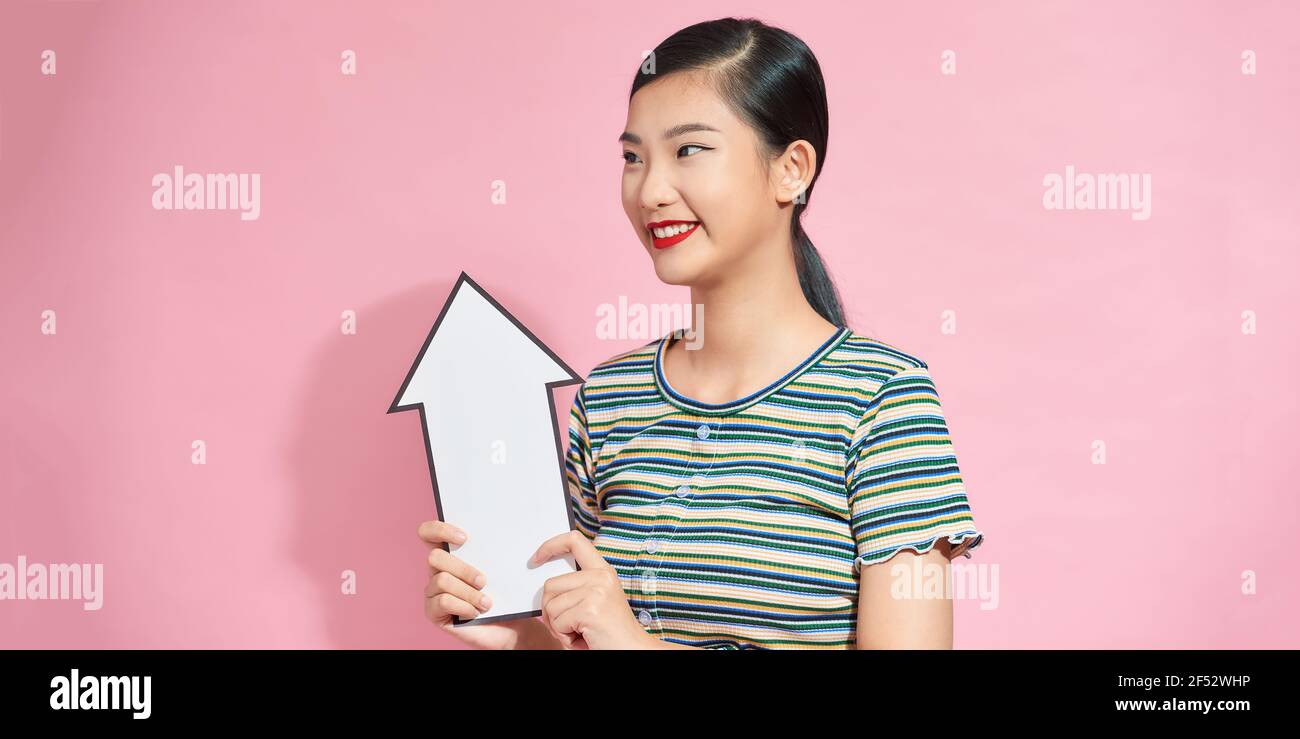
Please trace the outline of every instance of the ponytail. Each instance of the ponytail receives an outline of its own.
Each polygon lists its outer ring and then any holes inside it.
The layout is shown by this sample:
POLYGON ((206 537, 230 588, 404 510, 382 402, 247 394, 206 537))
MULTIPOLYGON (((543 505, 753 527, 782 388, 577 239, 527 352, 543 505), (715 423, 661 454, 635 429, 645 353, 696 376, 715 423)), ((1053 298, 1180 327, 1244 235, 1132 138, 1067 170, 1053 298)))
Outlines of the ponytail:
POLYGON ((805 297, 811 306, 827 321, 841 328, 846 326, 840 296, 817 251, 811 240, 804 231, 800 222, 802 207, 797 206, 792 221, 792 242, 799 281, 805 297))

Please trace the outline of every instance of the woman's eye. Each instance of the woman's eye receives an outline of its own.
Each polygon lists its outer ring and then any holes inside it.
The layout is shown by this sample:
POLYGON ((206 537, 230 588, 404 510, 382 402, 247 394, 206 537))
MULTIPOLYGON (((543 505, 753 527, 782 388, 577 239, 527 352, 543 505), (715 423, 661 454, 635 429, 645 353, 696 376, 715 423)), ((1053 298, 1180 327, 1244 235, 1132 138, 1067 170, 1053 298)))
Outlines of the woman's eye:
MULTIPOLYGON (((639 162, 639 159, 636 154, 630 151, 624 151, 622 155, 625 162, 629 164, 634 164, 639 162)), ((707 150, 710 148, 699 145, 688 144, 679 147, 678 152, 679 157, 682 157, 682 152, 688 149, 694 149, 707 150)), ((690 156, 690 154, 686 154, 686 156, 690 156)))

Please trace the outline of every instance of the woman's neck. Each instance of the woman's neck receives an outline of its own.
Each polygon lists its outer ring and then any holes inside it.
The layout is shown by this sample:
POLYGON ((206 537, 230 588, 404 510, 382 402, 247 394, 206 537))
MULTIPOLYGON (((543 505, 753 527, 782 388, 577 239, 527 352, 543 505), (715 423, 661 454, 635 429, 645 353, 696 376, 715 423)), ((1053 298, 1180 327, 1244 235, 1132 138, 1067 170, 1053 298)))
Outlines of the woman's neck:
POLYGON ((807 301, 792 264, 791 269, 782 270, 780 279, 757 279, 733 274, 724 282, 691 286, 691 298, 701 330, 690 340, 673 342, 666 362, 672 367, 667 372, 680 391, 707 402, 726 402, 765 387, 808 356, 835 332, 836 326, 823 318, 807 301))

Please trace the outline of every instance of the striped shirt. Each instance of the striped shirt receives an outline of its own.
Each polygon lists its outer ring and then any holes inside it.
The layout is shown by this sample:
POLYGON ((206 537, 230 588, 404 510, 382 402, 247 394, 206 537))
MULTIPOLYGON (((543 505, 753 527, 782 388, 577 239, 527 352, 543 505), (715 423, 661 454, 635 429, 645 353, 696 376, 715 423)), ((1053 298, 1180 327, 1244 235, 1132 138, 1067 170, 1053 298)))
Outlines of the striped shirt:
POLYGON ((902 549, 925 553, 943 536, 953 545, 951 556, 966 555, 983 541, 970 509, 937 392, 925 361, 887 344, 843 327, 781 379, 741 399, 721 404, 702 403, 676 391, 665 378, 663 356, 675 332, 599 363, 580 387, 571 407, 565 468, 575 525, 617 571, 634 614, 649 634, 666 641, 713 649, 849 649, 855 646, 859 566, 884 562, 902 549))

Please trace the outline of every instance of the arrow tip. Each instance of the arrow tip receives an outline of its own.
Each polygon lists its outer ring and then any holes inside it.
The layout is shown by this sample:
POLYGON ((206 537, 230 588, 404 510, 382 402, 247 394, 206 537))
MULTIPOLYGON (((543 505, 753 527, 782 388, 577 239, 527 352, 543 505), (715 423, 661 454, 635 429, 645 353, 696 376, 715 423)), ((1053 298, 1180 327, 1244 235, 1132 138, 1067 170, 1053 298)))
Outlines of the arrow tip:
MULTIPOLYGON (((485 326, 500 339, 504 339, 509 343, 509 331, 491 320, 492 315, 506 319, 518 333, 523 335, 553 363, 549 376, 554 377, 553 371, 559 369, 564 378, 545 382, 548 389, 584 382, 583 378, 566 363, 539 338, 476 282, 466 271, 462 269, 442 308, 387 413, 401 412, 423 406, 423 399, 405 397, 411 384, 420 369, 433 342, 454 304, 461 302, 462 286, 468 284, 486 305, 470 302, 457 311, 454 328, 448 329, 451 335, 447 342, 451 342, 450 351, 444 348, 437 350, 453 357, 464 353, 455 350, 474 346, 473 326, 485 326)), ((421 381, 427 388, 429 376, 421 381)))

